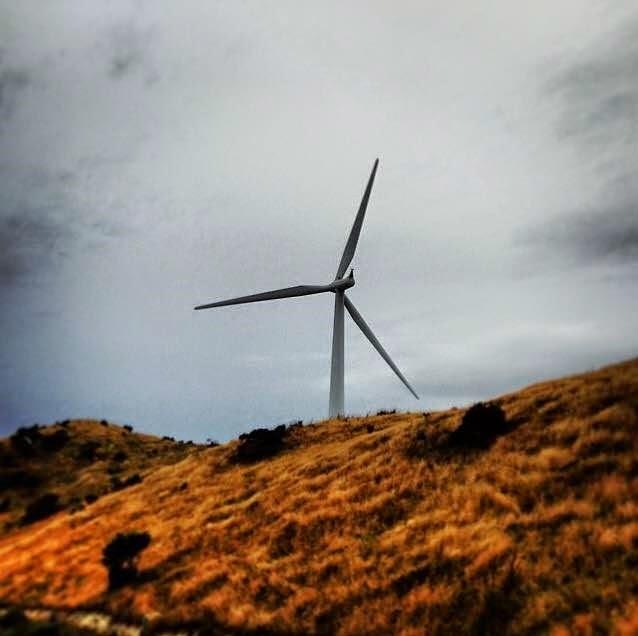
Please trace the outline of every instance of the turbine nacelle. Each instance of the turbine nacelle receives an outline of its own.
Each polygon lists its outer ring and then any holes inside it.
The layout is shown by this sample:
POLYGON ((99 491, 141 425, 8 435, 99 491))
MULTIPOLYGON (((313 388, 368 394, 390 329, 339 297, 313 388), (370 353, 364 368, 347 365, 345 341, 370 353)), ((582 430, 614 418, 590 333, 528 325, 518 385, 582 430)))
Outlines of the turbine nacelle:
POLYGON ((329 286, 331 291, 335 292, 340 291, 344 291, 354 286, 355 284, 353 270, 351 269, 349 276, 341 278, 335 279, 329 286))

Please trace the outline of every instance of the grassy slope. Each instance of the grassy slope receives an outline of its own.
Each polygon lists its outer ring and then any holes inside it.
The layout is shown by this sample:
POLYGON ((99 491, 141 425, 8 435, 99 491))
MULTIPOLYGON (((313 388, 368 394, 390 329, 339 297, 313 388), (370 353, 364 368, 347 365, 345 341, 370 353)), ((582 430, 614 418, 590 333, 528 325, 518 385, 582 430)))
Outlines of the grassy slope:
POLYGON ((213 614, 220 624, 286 633, 390 634, 455 633, 590 633, 596 631, 638 634, 638 359, 592 373, 539 384, 498 399, 515 429, 485 451, 453 451, 446 447, 444 434, 459 424, 462 409, 430 414, 400 414, 324 422, 291 432, 287 450, 271 459, 240 467, 227 461, 236 442, 207 450, 194 449, 182 461, 150 470, 141 484, 104 496, 74 515, 65 512, 27 527, 12 529, 0 539, 0 598, 14 603, 63 607, 97 606, 115 614, 178 622, 213 614), (100 560, 102 548, 115 533, 125 530, 148 530, 154 539, 139 562, 147 581, 109 594, 100 560))
POLYGON ((100 497, 112 490, 112 480, 117 479, 123 481, 137 473, 143 478, 146 473, 156 467, 173 463, 203 448, 192 444, 185 444, 144 434, 134 433, 123 427, 105 421, 85 420, 73 420, 39 428, 36 434, 44 439, 61 431, 66 431, 70 439, 61 449, 54 451, 43 450, 41 442, 36 442, 34 450, 30 453, 17 452, 8 439, 0 439, 0 482, 15 473, 26 473, 28 478, 36 480, 37 484, 30 487, 3 489, 0 493, 0 500, 8 499, 8 509, 5 514, 0 514, 0 526, 4 525, 6 530, 18 524, 28 504, 44 493, 52 492, 59 495, 61 505, 67 509, 76 510, 82 507, 87 496, 100 497), (87 446, 93 446, 93 452, 87 452, 87 446))

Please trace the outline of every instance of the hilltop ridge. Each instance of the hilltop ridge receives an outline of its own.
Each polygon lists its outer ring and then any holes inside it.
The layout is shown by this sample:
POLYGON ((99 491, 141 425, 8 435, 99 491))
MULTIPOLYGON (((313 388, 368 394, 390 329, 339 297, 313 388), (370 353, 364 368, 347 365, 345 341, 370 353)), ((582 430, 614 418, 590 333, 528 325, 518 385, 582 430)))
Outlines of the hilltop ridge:
MULTIPOLYGON (((71 422, 65 426, 71 438, 39 463, 35 454, 14 462, 13 471, 53 466, 59 456, 59 467, 32 489, 58 491, 67 504, 75 495, 81 501, 33 523, 19 522, 29 498, 23 492, 0 517, 6 529, 0 540, 0 600, 19 606, 97 609, 137 624, 195 630, 206 626, 213 633, 329 634, 433 634, 638 633, 638 358, 585 374, 540 383, 490 401, 505 413, 507 428, 483 449, 453 445, 450 434, 462 423, 466 408, 432 413, 387 413, 288 427, 265 458, 247 460, 237 453, 245 439, 210 448, 154 438, 95 422, 71 422), (123 531, 149 531, 152 541, 139 560, 142 576, 136 584, 109 591, 101 554, 109 539, 123 531), (122 480, 137 472, 142 480, 114 489, 109 469, 124 452, 122 480), (99 433, 104 438, 94 460, 78 460, 79 448, 99 433)), ((11 456, 11 441, 2 439, 1 453, 11 456)), ((59 425, 42 430, 44 436, 64 428, 59 425)))

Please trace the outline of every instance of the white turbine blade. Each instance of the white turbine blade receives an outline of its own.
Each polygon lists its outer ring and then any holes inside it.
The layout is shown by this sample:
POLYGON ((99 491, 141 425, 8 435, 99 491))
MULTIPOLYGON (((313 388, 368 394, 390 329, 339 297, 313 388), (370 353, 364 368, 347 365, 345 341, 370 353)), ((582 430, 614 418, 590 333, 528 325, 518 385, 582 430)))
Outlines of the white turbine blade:
POLYGON ((259 293, 220 301, 198 306, 194 308, 196 310, 240 304, 286 298, 323 293, 331 290, 328 286, 321 286, 302 285, 259 293))
POLYGON ((376 159, 370 176, 357 214, 349 235, 335 278, 338 279, 342 278, 346 270, 350 264, 354 255, 360 234, 365 214, 379 161, 380 160, 376 159))
POLYGON ((344 300, 346 308, 354 321, 390 367, 412 394, 419 400, 419 397, 387 353, 361 315, 346 295, 344 300))

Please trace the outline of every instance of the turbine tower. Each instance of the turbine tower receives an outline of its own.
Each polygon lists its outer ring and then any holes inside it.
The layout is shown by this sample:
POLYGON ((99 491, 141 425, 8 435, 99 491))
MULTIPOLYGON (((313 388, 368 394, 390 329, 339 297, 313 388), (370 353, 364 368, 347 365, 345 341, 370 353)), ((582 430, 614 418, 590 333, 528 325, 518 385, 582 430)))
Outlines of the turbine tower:
POLYGON ((356 308, 346 295, 346 290, 354 286, 355 282, 352 268, 348 277, 344 276, 354 256, 378 165, 378 159, 376 159, 342 255, 334 280, 327 285, 302 285, 254 294, 211 303, 195 307, 196 310, 301 296, 332 292, 335 296, 331 365, 331 374, 329 408, 329 417, 336 417, 344 414, 344 307, 357 325, 409 391, 419 400, 419 397, 390 357, 356 308))

